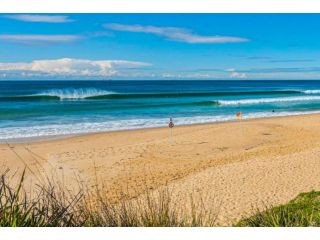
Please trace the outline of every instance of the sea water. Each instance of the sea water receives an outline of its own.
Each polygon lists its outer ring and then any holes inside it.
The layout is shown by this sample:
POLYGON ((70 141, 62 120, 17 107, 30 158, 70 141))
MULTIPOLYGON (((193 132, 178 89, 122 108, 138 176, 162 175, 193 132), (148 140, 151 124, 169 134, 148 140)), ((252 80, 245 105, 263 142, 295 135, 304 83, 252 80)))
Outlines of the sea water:
POLYGON ((320 112, 320 81, 285 81, 281 80, 265 81, 229 81, 221 80, 213 81, 187 80, 171 81, 167 80, 159 81, 131 81, 37 81, 0 81, 0 141, 4 142, 13 139, 56 136, 109 131, 167 126, 171 116, 176 126, 182 125, 236 120, 236 112, 241 112, 244 119, 316 113, 320 112))

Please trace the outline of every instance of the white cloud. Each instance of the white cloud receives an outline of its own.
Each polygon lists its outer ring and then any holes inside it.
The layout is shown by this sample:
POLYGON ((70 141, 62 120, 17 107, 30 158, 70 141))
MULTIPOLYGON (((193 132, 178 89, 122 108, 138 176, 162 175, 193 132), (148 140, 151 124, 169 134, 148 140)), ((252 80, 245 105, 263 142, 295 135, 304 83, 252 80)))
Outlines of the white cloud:
POLYGON ((238 78, 242 79, 247 78, 247 74, 243 72, 238 72, 233 68, 229 68, 225 70, 228 72, 229 72, 229 77, 232 78, 238 78))
POLYGON ((14 42, 27 43, 31 43, 33 42, 37 43, 44 42, 42 43, 67 42, 71 42, 79 40, 84 37, 77 35, 42 35, 22 34, 3 34, 1 35, 0 36, 0 40, 14 42))
POLYGON ((30 62, 8 63, 0 62, 0 73, 17 76, 23 77, 24 76, 32 77, 51 76, 56 76, 69 77, 71 76, 88 77, 92 76, 103 77, 117 76, 122 74, 126 74, 126 71, 130 71, 130 69, 148 66, 152 64, 141 62, 130 61, 120 60, 101 60, 97 61, 91 60, 81 59, 61 58, 63 59, 47 60, 37 60, 30 62))
POLYGON ((242 79, 247 78, 247 77, 246 73, 232 72, 230 74, 231 79, 232 78, 241 78, 242 79))
POLYGON ((207 79, 205 80, 212 79, 223 79, 227 78, 227 76, 221 72, 222 73, 195 73, 185 72, 181 71, 183 72, 169 72, 161 73, 155 76, 156 78, 160 79, 164 78, 165 79, 194 79, 192 80, 199 79, 207 79))
POLYGON ((170 27, 143 26, 141 25, 127 25, 112 23, 114 24, 105 24, 104 27, 110 29, 117 31, 137 32, 142 33, 148 33, 164 37, 168 39, 181 42, 192 43, 209 43, 213 44, 222 43, 229 43, 246 42, 250 40, 248 39, 239 37, 227 36, 205 36, 196 34, 187 29, 182 28, 170 27))
POLYGON ((45 15, 27 14, 20 14, 16 15, 7 15, 3 17, 7 18, 21 21, 28 22, 36 22, 55 23, 62 23, 71 22, 75 21, 71 19, 67 16, 57 15, 45 15))
POLYGON ((179 78, 182 76, 179 74, 165 73, 164 73, 160 76, 163 78, 179 78))

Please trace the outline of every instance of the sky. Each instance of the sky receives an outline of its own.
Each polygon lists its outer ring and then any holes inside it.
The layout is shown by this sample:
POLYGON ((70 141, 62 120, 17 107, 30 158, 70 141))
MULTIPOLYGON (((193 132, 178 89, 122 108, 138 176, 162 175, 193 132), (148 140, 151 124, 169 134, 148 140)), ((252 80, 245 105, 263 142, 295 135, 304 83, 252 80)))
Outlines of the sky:
POLYGON ((0 80, 70 80, 108 79, 139 80, 175 79, 188 80, 194 79, 209 80, 220 80, 269 79, 273 80, 292 79, 320 79, 320 14, 0 14, 0 80))

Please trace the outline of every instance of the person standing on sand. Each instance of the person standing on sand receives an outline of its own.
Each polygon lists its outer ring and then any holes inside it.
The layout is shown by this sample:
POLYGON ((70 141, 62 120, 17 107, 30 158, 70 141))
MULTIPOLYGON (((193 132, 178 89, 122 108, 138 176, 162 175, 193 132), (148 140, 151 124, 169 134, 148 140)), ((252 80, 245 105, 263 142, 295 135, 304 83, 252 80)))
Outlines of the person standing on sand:
POLYGON ((170 136, 172 140, 172 130, 174 126, 174 124, 172 119, 171 117, 168 125, 168 126, 170 129, 170 136))

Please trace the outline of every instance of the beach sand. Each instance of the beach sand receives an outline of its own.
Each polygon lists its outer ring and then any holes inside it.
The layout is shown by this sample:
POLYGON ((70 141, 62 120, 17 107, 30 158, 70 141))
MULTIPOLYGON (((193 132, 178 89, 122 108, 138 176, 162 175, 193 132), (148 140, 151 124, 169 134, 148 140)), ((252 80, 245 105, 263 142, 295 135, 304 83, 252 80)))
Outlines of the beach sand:
POLYGON ((278 204, 285 203, 301 192, 316 190, 320 190, 320 114, 237 121, 233 122, 174 127, 172 139, 169 128, 135 130, 93 134, 40 142, 16 144, 0 144, 0 164, 3 171, 8 168, 11 174, 19 175, 25 167, 27 172, 26 181, 32 182, 41 181, 44 177, 54 175, 62 181, 65 187, 71 190, 76 189, 80 181, 91 189, 97 184, 106 187, 108 196, 116 202, 122 192, 126 192, 131 197, 136 197, 147 189, 154 189, 166 185, 172 187, 180 196, 181 206, 185 198, 191 194, 196 197, 205 196, 204 204, 207 209, 219 207, 218 225, 227 226, 235 223, 241 218, 254 213, 257 208, 278 204))

